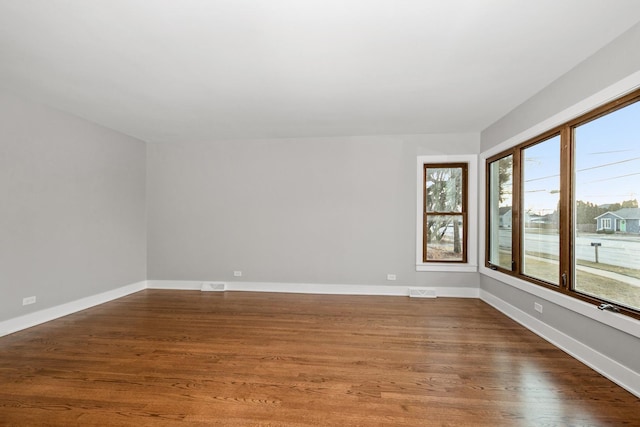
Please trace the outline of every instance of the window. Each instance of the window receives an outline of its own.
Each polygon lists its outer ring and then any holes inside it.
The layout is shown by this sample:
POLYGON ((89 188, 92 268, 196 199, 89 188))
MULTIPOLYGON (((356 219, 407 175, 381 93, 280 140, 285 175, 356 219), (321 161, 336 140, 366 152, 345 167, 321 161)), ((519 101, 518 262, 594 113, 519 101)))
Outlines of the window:
POLYGON ((485 264, 490 268, 589 302, 614 304, 623 313, 640 318, 640 212, 638 202, 640 163, 640 91, 636 91, 532 139, 487 159, 487 235, 485 264))
POLYGON ((478 190, 469 188, 470 177, 477 174, 477 156, 469 155, 461 156, 454 155, 450 156, 418 156, 418 182, 416 267, 418 271, 477 271, 477 197, 470 196, 470 192, 474 195, 478 190))
POLYGON ((466 234, 467 213, 466 209, 467 199, 466 189, 467 177, 467 164, 424 164, 424 221, 423 262, 466 262, 467 252, 466 234))
POLYGON ((522 191, 521 196, 523 217, 521 223, 522 247, 522 273, 530 277, 538 279, 554 285, 559 285, 559 239, 558 208, 560 188, 560 136, 556 135, 548 139, 525 148, 521 152, 522 191))
POLYGON ((497 159, 489 163, 488 171, 490 186, 492 191, 489 195, 488 206, 489 213, 487 216, 489 223, 487 228, 491 237, 487 240, 491 243, 487 252, 490 264, 506 269, 511 270, 513 257, 512 248, 513 206, 512 196, 513 192, 513 156, 509 155, 497 159))
POLYGON ((573 174, 575 221, 573 237, 574 256, 570 266, 574 277, 573 290, 578 293, 617 305, 640 310, 640 248, 640 210, 638 206, 640 187, 640 101, 638 101, 585 121, 577 123, 572 129, 574 169, 573 174), (593 232, 598 216, 601 220, 601 227, 593 232))

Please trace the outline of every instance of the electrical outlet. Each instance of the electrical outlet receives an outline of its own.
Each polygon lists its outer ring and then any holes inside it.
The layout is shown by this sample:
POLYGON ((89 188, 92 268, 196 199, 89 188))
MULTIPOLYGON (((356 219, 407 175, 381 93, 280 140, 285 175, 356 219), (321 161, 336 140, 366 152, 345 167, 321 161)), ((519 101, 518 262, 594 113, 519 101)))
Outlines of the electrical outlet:
POLYGON ((540 304, 536 302, 535 304, 534 302, 534 308, 536 312, 542 313, 543 311, 543 306, 540 304))
POLYGON ((36 296, 33 296, 29 297, 23 298, 23 306, 32 304, 36 303, 36 296))
POLYGON ((396 279, 396 275, 394 274, 387 274, 387 280, 390 281, 395 281, 396 279))
POLYGON ((242 271, 234 271, 233 273, 234 277, 241 277, 242 275, 242 271))

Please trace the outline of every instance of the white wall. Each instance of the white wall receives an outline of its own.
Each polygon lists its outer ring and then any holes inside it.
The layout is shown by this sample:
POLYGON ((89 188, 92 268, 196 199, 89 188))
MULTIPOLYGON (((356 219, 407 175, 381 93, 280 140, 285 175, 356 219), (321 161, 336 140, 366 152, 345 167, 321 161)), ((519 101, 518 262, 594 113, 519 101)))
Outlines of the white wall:
POLYGON ((0 92, 0 321, 48 308, 144 280, 146 273, 145 171, 145 143, 49 108, 0 92), (31 296, 37 296, 37 304, 22 306, 22 299, 31 296))
POLYGON ((182 144, 148 144, 148 278, 156 280, 215 280, 234 281, 233 270, 242 270, 243 276, 238 280, 254 282, 420 286, 478 286, 478 273, 415 273, 416 157, 423 154, 461 154, 478 153, 479 134, 388 136, 240 141, 182 144), (397 274, 397 282, 386 281, 387 273, 397 274))

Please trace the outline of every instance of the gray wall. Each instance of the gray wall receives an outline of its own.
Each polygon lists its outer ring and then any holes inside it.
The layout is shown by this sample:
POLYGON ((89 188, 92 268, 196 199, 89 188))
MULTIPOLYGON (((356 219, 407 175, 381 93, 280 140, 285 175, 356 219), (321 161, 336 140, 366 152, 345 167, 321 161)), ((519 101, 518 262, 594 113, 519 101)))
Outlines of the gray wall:
MULTIPOLYGON (((542 314, 535 312, 534 307, 534 302, 542 303, 541 298, 503 283, 485 275, 481 275, 481 289, 509 303, 522 311, 580 342, 636 372, 640 372, 640 339, 631 335, 611 327, 580 314, 548 301, 544 301, 544 310, 542 314)), ((594 306, 594 312, 598 311, 594 306)))
POLYGON ((146 272, 145 189, 145 147, 144 143, 52 109, 0 92, 0 320, 8 319, 144 280, 146 272), (36 295, 37 304, 22 306, 22 298, 36 295))
POLYGON ((148 279, 153 280, 234 280, 233 270, 242 270, 241 281, 334 284, 450 286, 479 286, 478 273, 415 273, 416 185, 416 156, 424 154, 462 154, 477 153, 479 149, 479 134, 452 135, 391 136, 237 141, 182 144, 148 144, 148 279), (387 273, 397 274, 397 282, 386 281, 387 273))
POLYGON ((579 102, 634 73, 640 70, 640 57, 638 53, 640 44, 640 24, 637 24, 618 38, 544 89, 501 119, 484 130, 481 135, 481 148, 483 152, 517 134, 579 102))
MULTIPOLYGON (((484 151, 535 125, 607 87, 640 70, 640 56, 637 51, 640 44, 640 24, 630 30, 539 93, 528 101, 488 128, 481 135, 481 146, 484 151)), ((544 316, 543 321, 549 325, 634 370, 640 373, 640 340, 630 335, 551 303, 545 303, 544 316)), ((533 295, 482 275, 481 288, 528 313, 533 315, 533 295)))

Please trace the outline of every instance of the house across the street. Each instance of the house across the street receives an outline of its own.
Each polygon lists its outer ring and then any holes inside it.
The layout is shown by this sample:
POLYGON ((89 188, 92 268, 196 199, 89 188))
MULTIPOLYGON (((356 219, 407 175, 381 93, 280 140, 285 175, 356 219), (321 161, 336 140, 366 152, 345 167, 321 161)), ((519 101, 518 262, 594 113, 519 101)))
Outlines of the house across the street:
POLYGON ((613 233, 617 232, 626 233, 640 233, 640 208, 624 208, 619 210, 611 212, 607 212, 595 218, 597 222, 596 232, 608 232, 613 233))

